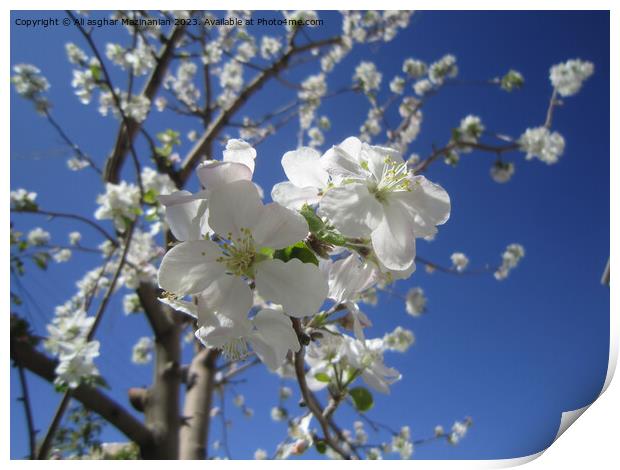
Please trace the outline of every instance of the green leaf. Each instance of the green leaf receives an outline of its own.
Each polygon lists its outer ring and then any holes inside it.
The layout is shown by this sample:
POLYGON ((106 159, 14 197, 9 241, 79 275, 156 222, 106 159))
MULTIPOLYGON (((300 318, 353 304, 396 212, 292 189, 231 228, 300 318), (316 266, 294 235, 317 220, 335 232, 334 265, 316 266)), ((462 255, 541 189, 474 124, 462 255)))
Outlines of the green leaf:
POLYGON ((155 204, 157 201, 157 194, 154 189, 149 189, 144 195, 143 199, 145 203, 150 204, 155 204))
POLYGON ((323 454, 325 453, 327 448, 325 442, 322 440, 316 440, 315 443, 316 450, 321 454, 323 454))
POLYGON ((324 224, 320 217, 317 216, 312 208, 308 205, 304 204, 300 211, 301 215, 305 218, 308 224, 310 232, 315 233, 319 232, 324 229, 324 224))
POLYGON ((373 407, 374 403, 373 396, 366 388, 362 387, 356 387, 348 391, 353 400, 355 406, 357 410, 361 412, 365 412, 369 410, 373 407))
POLYGON ((322 372, 317 372, 314 377, 317 381, 325 383, 329 383, 331 379, 330 378, 326 373, 322 372))
POLYGON ((40 269, 45 270, 47 269, 47 264, 49 259, 49 255, 46 253, 37 253, 33 255, 33 259, 35 263, 40 269))
POLYGON ((298 259, 305 263, 311 263, 317 265, 319 264, 318 260, 314 254, 306 245, 303 241, 302 241, 295 244, 280 250, 276 250, 273 256, 275 260, 276 258, 286 262, 294 258, 298 259))
POLYGON ((97 65, 91 65, 90 68, 91 73, 95 81, 99 81, 101 76, 101 70, 99 66, 97 65))
POLYGON ((344 246, 346 243, 346 239, 343 235, 338 232, 334 230, 329 230, 321 234, 320 239, 325 242, 337 246, 344 246))

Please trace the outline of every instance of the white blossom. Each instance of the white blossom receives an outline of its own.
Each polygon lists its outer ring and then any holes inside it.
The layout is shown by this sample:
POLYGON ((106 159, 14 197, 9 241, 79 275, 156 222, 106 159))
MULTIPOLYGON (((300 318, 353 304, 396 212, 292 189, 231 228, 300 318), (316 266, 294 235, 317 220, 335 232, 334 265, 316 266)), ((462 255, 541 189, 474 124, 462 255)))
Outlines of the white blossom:
POLYGON ((360 84, 365 93, 369 93, 375 90, 379 90, 382 79, 382 74, 377 69, 374 63, 366 61, 362 61, 356 68, 353 78, 355 82, 360 84))
POLYGON ((413 88, 415 92, 418 96, 423 96, 433 89, 433 85, 431 81, 427 79, 423 79, 418 81, 414 84, 413 88))
POLYGON ((30 230, 27 236, 27 241, 29 245, 38 246, 45 245, 49 242, 51 237, 50 233, 39 227, 30 230))
POLYGON ((70 249, 61 249, 56 252, 52 255, 53 259, 58 263, 67 262, 71 257, 72 253, 70 249))
POLYGON ((426 75, 427 69, 427 65, 423 61, 417 60, 411 58, 407 58, 403 63, 402 69, 410 78, 414 79, 418 79, 426 75))
POLYGON ((266 460, 268 457, 267 452, 263 449, 260 448, 256 450, 254 454, 254 459, 257 460, 266 460))
POLYGON ((550 80, 553 86, 561 96, 566 97, 575 95, 581 89, 583 82, 589 78, 594 73, 594 65, 590 62, 577 59, 573 59, 563 63, 557 64, 551 67, 550 72, 550 80))
POLYGON ((88 57, 83 50, 73 43, 69 42, 69 43, 65 44, 65 49, 69 62, 73 64, 80 65, 85 65, 88 61, 88 57))
POLYGON ((428 78, 433 84, 442 85, 446 78, 455 78, 458 73, 458 67, 456 63, 456 57, 450 54, 447 54, 437 61, 430 65, 428 72, 428 78))
POLYGON ((564 137, 557 132, 551 133, 548 128, 544 127, 532 128, 527 129, 519 139, 519 143, 522 151, 526 152, 526 159, 538 158, 543 162, 550 165, 558 162, 564 151, 565 145, 564 137))
POLYGON ((514 164, 510 162, 496 161, 490 170, 491 177, 495 182, 500 183, 505 183, 509 181, 512 177, 514 173, 515 169, 514 164))
POLYGON ((322 159, 335 184, 322 197, 319 203, 319 215, 328 219, 343 235, 351 237, 370 237, 375 254, 385 268, 401 271, 413 269, 415 252, 415 238, 433 236, 437 231, 436 226, 446 222, 450 212, 450 199, 444 189, 421 176, 412 175, 400 153, 388 148, 371 146, 351 137, 326 152, 322 159))
POLYGON ((465 254, 458 252, 454 252, 450 258, 453 266, 457 272, 463 272, 469 264, 469 259, 465 254))
POLYGON ((392 92, 398 94, 403 94, 404 91, 405 81, 402 77, 398 76, 395 76, 390 83, 389 87, 392 92))
POLYGON ((281 41, 277 38, 269 36, 263 36, 261 40, 261 45, 260 50, 261 56, 265 59, 269 59, 275 56, 280 50, 282 46, 281 41))
POLYGON ((519 244, 513 243, 508 246, 502 255, 502 263, 494 274, 494 277, 498 280, 502 280, 506 278, 512 269, 513 269, 519 264, 520 260, 524 257, 525 253, 523 246, 519 244))
POLYGON ((123 298, 123 310, 126 316, 141 311, 142 308, 139 297, 136 293, 126 294, 123 298))
POLYGON ((153 340, 149 337, 141 337, 134 346, 132 350, 132 363, 139 365, 143 365, 148 363, 152 360, 153 344, 153 340))
POLYGON ((383 338, 383 342, 387 350, 391 350, 403 353, 407 351, 412 344, 414 343, 415 339, 413 332, 398 326, 391 333, 387 333, 383 338))
POLYGON ((37 197, 37 192, 28 191, 23 188, 18 189, 10 192, 10 200, 11 208, 18 210, 22 210, 27 209, 32 207, 36 207, 35 201, 37 197))
POLYGON ((106 192, 97 196, 97 202, 99 206, 95 213, 95 218, 99 220, 111 219, 119 229, 125 229, 126 221, 134 219, 140 207, 140 192, 138 187, 125 181, 122 181, 118 184, 106 183, 106 192))
POLYGON ((78 245, 81 240, 82 236, 80 232, 76 231, 73 231, 68 234, 69 242, 72 245, 78 245))
POLYGON ((425 313, 426 309, 427 300, 423 290, 419 287, 409 289, 407 293, 406 298, 406 312, 415 317, 419 316, 424 313, 425 313))

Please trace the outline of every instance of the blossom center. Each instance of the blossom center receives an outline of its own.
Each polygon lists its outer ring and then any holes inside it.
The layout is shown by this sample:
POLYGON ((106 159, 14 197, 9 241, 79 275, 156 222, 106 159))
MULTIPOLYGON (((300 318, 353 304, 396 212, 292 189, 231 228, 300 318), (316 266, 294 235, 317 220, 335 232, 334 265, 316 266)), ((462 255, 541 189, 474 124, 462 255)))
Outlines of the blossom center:
POLYGON ((229 234, 229 241, 222 243, 222 256, 218 257, 217 261, 225 265, 228 271, 232 274, 238 276, 243 276, 252 277, 251 268, 256 258, 256 248, 250 229, 240 228, 241 236, 232 240, 232 234, 229 234))
POLYGON ((248 353, 248 346, 246 341, 242 338, 237 338, 232 340, 225 344, 222 348, 222 352, 227 359, 232 360, 238 360, 242 359, 246 357, 248 353))
POLYGON ((388 157, 384 161, 385 164, 379 181, 369 187, 370 192, 372 193, 379 202, 385 202, 387 195, 392 192, 397 191, 409 191, 410 187, 409 170, 406 162, 398 163, 388 157))

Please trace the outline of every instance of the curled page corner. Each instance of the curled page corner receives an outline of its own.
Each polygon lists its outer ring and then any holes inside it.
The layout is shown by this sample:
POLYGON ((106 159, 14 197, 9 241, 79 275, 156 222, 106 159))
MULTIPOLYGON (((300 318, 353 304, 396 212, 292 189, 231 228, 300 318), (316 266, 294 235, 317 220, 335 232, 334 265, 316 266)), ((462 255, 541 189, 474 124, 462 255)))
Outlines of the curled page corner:
POLYGON ((617 363, 618 353, 618 336, 613 333, 618 331, 618 317, 610 312, 610 345, 608 365, 605 381, 598 396, 590 403, 581 408, 574 410, 566 411, 562 413, 558 430, 551 444, 546 448, 536 453, 526 456, 509 459, 505 459, 490 461, 490 468, 506 468, 519 466, 531 462, 539 457, 560 438, 563 433, 607 390, 614 376, 617 363))

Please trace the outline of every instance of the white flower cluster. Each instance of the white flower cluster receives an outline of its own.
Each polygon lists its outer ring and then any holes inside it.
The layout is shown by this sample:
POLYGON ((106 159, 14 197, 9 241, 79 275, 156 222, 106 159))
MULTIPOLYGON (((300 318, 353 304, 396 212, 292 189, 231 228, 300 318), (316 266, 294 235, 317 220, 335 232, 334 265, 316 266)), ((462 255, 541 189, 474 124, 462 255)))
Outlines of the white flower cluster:
POLYGON ((281 41, 277 38, 269 36, 263 36, 261 40, 260 53, 262 58, 266 59, 270 59, 276 56, 281 49, 282 45, 281 41))
POLYGON ((50 233, 39 227, 36 227, 29 232, 27 236, 27 241, 29 245, 35 246, 39 246, 48 244, 51 238, 50 233))
POLYGON ((82 288, 77 295, 64 305, 56 308, 56 315, 47 328, 49 335, 44 344, 48 351, 58 357, 59 362, 55 371, 56 375, 55 384, 76 388, 84 380, 92 378, 99 374, 93 360, 99 355, 99 341, 88 341, 88 336, 94 321, 94 317, 88 317, 82 306, 86 293, 82 288))
POLYGON ((491 178, 498 183, 505 183, 509 181, 512 177, 514 173, 515 169, 514 164, 510 162, 506 162, 497 160, 491 168, 490 171, 491 178))
POLYGON ((417 317, 421 315, 426 312, 427 299, 422 288, 418 287, 410 288, 406 295, 405 304, 407 313, 412 316, 417 317))
POLYGON ((526 159, 536 158, 549 165, 557 163, 564 152, 565 144, 564 138, 557 132, 550 132, 547 127, 542 126, 535 128, 530 128, 525 131, 519 139, 519 143, 522 151, 526 152, 526 159))
POLYGON ((229 107, 234 101, 243 86, 244 81, 243 74, 244 70, 242 64, 234 60, 230 60, 222 67, 219 73, 219 82, 223 90, 217 99, 218 104, 223 108, 229 107))
POLYGON ((10 192, 10 200, 11 208, 17 210, 26 210, 36 208, 36 203, 35 201, 37 196, 37 192, 28 191, 23 188, 18 189, 10 192))
POLYGON ((458 74, 458 68, 455 56, 448 54, 437 61, 428 66, 423 62, 411 59, 407 59, 403 66, 403 70, 413 79, 417 80, 412 87, 418 96, 423 96, 443 85, 446 79, 455 78, 458 74))
POLYGON ((370 385, 383 391, 401 375, 383 365, 383 350, 405 351, 413 341, 412 333, 399 329, 382 339, 366 340, 362 330, 371 323, 356 303, 377 283, 410 276, 414 269, 415 237, 431 237, 449 216, 450 202, 445 190, 423 178, 411 174, 401 156, 390 149, 369 146, 352 137, 322 155, 308 147, 284 154, 282 163, 289 180, 275 186, 272 191, 273 204, 264 205, 252 180, 256 151, 244 141, 229 140, 222 161, 207 161, 197 171, 204 190, 194 195, 186 191, 178 191, 158 199, 166 208, 166 219, 173 234, 180 242, 165 255, 158 272, 159 285, 168 293, 162 301, 198 319, 197 337, 207 346, 222 349, 227 356, 234 358, 244 357, 250 346, 272 371, 283 365, 289 351, 297 351, 301 345, 289 319, 326 315, 321 308, 326 299, 347 308, 341 324, 355 332, 355 339, 336 330, 330 336, 312 344, 308 360, 314 370, 325 369, 328 374, 325 350, 337 347, 342 366, 357 372, 370 385), (299 257, 282 255, 293 245, 306 254, 299 257), (335 243, 351 252, 347 255, 341 249, 336 259, 329 257, 335 243), (183 300, 186 295, 195 295, 196 303, 183 300), (259 311, 250 319, 247 314, 253 309, 259 311), (313 260, 323 257, 318 268, 313 260))
POLYGON ((453 425, 450 433, 448 436, 448 442, 454 445, 458 444, 466 435, 470 426, 473 424, 471 418, 467 418, 463 421, 456 421, 453 425))
POLYGON ((107 116, 111 109, 113 117, 121 119, 123 114, 129 119, 134 120, 139 123, 145 120, 150 110, 151 104, 150 100, 145 96, 141 94, 128 96, 127 92, 122 92, 116 88, 115 93, 120 102, 122 113, 118 109, 115 98, 111 91, 101 91, 99 95, 99 105, 98 110, 102 116, 107 116))
POLYGON ((156 65, 156 59, 153 53, 151 46, 145 42, 141 36, 139 36, 135 48, 127 50, 118 44, 108 43, 106 46, 106 55, 111 61, 125 70, 130 69, 135 76, 141 76, 147 74, 156 65))
POLYGON ((410 459, 413 454, 414 448, 413 444, 411 440, 410 430, 408 426, 403 426, 397 435, 393 436, 392 441, 386 448, 386 452, 391 452, 399 454, 401 459, 405 460, 410 459))
POLYGON ((502 255, 502 262, 500 266, 494 274, 494 275, 497 280, 502 280, 508 277, 510 271, 516 267, 525 254, 525 251, 522 245, 514 243, 508 246, 502 255))
POLYGON ((104 220, 109 219, 114 221, 114 223, 119 230, 125 230, 128 220, 134 220, 140 209, 140 192, 137 186, 122 180, 120 184, 106 183, 106 192, 97 196, 97 202, 99 205, 95 213, 95 218, 99 220, 104 220))
POLYGON ((451 256, 452 265, 457 272, 463 272, 469 264, 469 259, 465 254, 458 252, 454 252, 451 256))
POLYGON ((65 49, 68 59, 71 64, 83 66, 88 63, 88 57, 83 50, 73 43, 70 42, 65 44, 65 49))
POLYGON ((343 37, 349 38, 352 41, 362 43, 380 41, 388 42, 395 37, 399 29, 406 28, 413 12, 402 10, 387 10, 383 11, 368 11, 364 12, 356 11, 343 11, 343 37))
POLYGON ((179 101, 186 105, 190 110, 196 110, 198 107, 197 103, 201 95, 200 91, 194 82, 195 77, 198 69, 196 64, 190 61, 183 61, 178 67, 175 75, 168 74, 164 82, 164 87, 172 90, 172 91, 179 101))
POLYGON ((377 69, 375 64, 367 61, 362 61, 356 68, 353 78, 355 83, 360 85, 363 91, 367 94, 379 89, 382 81, 382 74, 377 69))
POLYGON ((298 94, 298 98, 303 102, 299 108, 300 124, 301 129, 309 129, 315 118, 316 110, 320 105, 322 99, 327 92, 326 74, 320 73, 321 74, 312 75, 306 78, 301 84, 301 89, 298 94))
POLYGON ((40 69, 33 65, 29 64, 18 64, 13 67, 14 74, 11 79, 17 93, 23 97, 33 102, 38 111, 44 113, 49 109, 50 105, 49 101, 43 95, 50 87, 48 80, 42 75, 40 69))
POLYGON ((583 82, 589 78, 594 73, 594 65, 590 62, 577 59, 573 59, 563 63, 557 64, 551 67, 549 77, 553 86, 560 96, 567 97, 575 95, 581 89, 583 82))
MULTIPOLYGON (((485 127, 482 123, 481 119, 477 116, 469 115, 461 120, 460 125, 457 131, 458 141, 459 143, 474 144, 478 142, 478 140, 483 134, 485 127)), ((459 150, 466 152, 472 149, 468 147, 464 147, 459 150)))
POLYGON ((153 340, 149 337, 141 337, 136 343, 133 347, 132 352, 132 363, 139 365, 144 365, 149 363, 152 359, 152 354, 154 346, 153 340))

